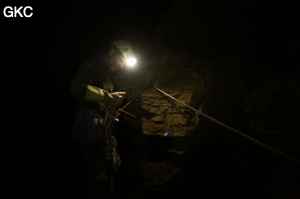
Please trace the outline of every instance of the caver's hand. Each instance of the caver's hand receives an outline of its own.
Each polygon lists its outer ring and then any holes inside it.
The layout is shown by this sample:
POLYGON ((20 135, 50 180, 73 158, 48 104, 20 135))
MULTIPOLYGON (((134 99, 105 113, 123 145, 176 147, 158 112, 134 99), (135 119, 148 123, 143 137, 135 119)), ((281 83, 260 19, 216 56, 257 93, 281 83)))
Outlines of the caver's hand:
POLYGON ((110 104, 117 107, 117 106, 121 104, 125 94, 127 93, 125 92, 116 92, 110 93, 106 92, 104 96, 104 100, 110 104))

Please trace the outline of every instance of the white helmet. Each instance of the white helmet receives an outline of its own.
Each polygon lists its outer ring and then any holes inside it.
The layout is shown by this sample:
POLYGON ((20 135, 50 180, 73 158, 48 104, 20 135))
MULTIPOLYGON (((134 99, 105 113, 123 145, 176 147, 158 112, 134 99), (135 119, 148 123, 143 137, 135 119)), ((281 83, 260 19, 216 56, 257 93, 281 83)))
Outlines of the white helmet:
POLYGON ((112 45, 118 49, 125 59, 126 60, 126 64, 127 66, 131 66, 135 65, 136 61, 133 50, 132 46, 128 41, 124 40, 118 40, 113 42, 112 41, 112 45))

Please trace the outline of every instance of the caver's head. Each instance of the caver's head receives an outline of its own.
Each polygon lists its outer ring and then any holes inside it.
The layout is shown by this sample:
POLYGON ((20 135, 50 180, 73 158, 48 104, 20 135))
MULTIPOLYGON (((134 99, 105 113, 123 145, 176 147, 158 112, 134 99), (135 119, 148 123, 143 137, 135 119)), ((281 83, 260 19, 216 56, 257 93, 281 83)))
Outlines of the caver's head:
POLYGON ((121 69, 125 66, 131 67, 131 66, 135 65, 136 61, 135 57, 134 59, 134 54, 133 49, 131 45, 128 41, 124 40, 119 40, 112 42, 111 47, 111 48, 108 52, 108 66, 110 71, 113 72, 117 71, 117 70, 121 69))

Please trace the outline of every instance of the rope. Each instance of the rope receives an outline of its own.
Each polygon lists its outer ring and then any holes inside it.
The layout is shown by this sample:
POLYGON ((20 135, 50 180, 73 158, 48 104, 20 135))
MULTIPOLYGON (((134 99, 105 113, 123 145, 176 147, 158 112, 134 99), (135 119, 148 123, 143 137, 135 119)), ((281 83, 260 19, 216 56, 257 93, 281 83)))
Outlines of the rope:
POLYGON ((114 194, 113 183, 113 179, 111 179, 110 186, 109 190, 110 188, 109 192, 109 196, 108 199, 113 199, 114 198, 114 194))
POLYGON ((118 109, 119 112, 122 112, 136 119, 136 116, 132 115, 132 114, 124 110, 124 109, 128 106, 140 96, 146 89, 150 87, 151 86, 148 86, 146 87, 137 95, 126 104, 121 108, 118 109))
POLYGON ((196 112, 194 113, 201 115, 214 122, 232 131, 249 140, 265 148, 270 151, 275 153, 299 165, 300 167, 300 161, 278 150, 274 148, 255 139, 245 134, 240 131, 235 129, 230 126, 225 124, 218 120, 200 111, 181 101, 158 88, 153 86, 152 86, 154 89, 166 96, 174 100, 192 110, 196 112))
POLYGON ((125 105, 120 109, 123 110, 128 106, 134 101, 137 99, 135 98, 137 98, 150 86, 145 87, 138 95, 137 95, 125 105))

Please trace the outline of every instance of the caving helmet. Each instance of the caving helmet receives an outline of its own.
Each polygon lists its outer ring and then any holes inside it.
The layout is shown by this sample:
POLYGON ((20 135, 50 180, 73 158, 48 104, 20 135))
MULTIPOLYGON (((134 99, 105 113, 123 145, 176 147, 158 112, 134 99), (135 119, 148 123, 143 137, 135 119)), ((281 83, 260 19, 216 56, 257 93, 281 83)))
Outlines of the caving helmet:
POLYGON ((112 43, 113 47, 114 47, 120 51, 120 52, 123 56, 126 62, 126 66, 132 67, 133 66, 136 64, 136 59, 134 55, 134 52, 132 46, 128 41, 124 40, 117 40, 113 42, 112 43))

